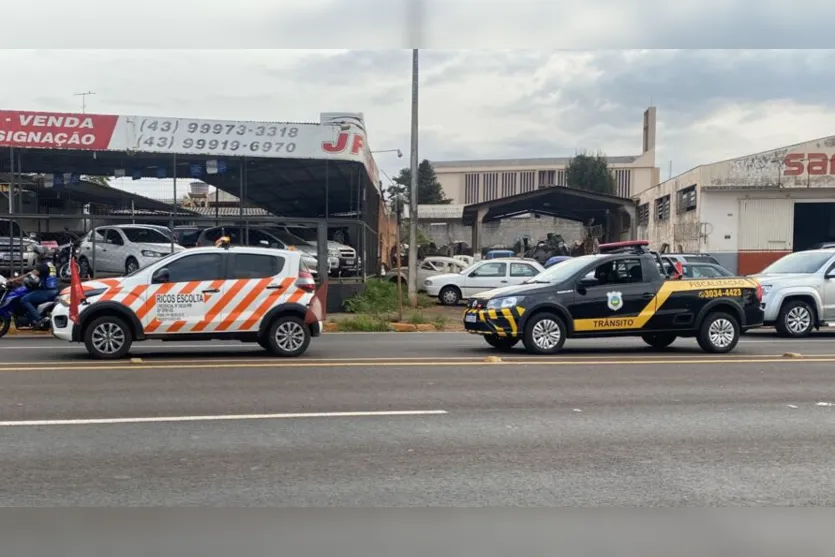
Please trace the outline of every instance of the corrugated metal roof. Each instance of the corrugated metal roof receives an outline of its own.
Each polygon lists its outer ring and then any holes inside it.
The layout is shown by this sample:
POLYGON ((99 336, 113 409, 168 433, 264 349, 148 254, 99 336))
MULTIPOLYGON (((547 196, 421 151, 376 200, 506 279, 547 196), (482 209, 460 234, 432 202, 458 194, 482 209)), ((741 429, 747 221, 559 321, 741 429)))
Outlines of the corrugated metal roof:
POLYGON ((464 205, 418 205, 418 220, 430 219, 445 220, 461 219, 463 215, 464 205))
MULTIPOLYGON (((236 207, 196 207, 188 209, 202 216, 215 216, 216 214, 220 216, 239 216, 241 213, 240 209, 236 207)), ((261 208, 244 208, 244 216, 275 216, 261 208)))
MULTIPOLYGON (((554 158, 535 158, 501 159, 463 160, 449 161, 431 161, 434 168, 439 169, 467 167, 493 167, 498 169, 505 168, 532 166, 550 166, 567 165, 572 157, 558 157, 554 158)), ((639 158, 636 156, 612 156, 605 157, 608 163, 615 164, 628 164, 633 163, 639 158)))

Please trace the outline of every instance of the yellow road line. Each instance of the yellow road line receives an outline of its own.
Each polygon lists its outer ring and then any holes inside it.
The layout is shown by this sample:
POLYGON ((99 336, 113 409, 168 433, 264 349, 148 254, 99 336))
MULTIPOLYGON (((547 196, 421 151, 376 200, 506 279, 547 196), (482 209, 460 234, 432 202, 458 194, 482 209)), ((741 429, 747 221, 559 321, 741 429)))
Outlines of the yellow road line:
MULTIPOLYGON (((93 366, 61 365, 22 369, 18 367, 0 367, 0 372, 65 371, 113 371, 171 369, 176 370, 199 369, 207 368, 206 363, 212 363, 210 369, 304 368, 321 367, 353 368, 358 367, 455 367, 482 366, 486 365, 483 359, 451 362, 447 361, 421 362, 409 361, 395 362, 391 361, 385 362, 342 362, 320 363, 301 361, 271 361, 259 363, 239 363, 219 364, 212 362, 164 364, 145 363, 139 364, 117 364, 93 366)), ((535 358, 490 363, 491 366, 566 366, 589 365, 628 366, 643 365, 746 364, 779 363, 791 364, 814 363, 835 363, 835 358, 792 358, 774 357, 767 359, 727 359, 711 358, 689 359, 647 360, 585 360, 581 362, 566 360, 546 360, 535 358)))
MULTIPOLYGON (((491 352, 477 355, 450 357, 406 357, 306 358, 295 360, 272 358, 268 356, 253 358, 236 358, 218 359, 207 356, 203 358, 180 358, 158 359, 153 356, 141 355, 135 356, 143 362, 131 366, 151 364, 195 364, 200 363, 213 364, 222 363, 239 364, 272 362, 282 364, 293 362, 308 364, 321 364, 325 366, 335 363, 359 363, 438 362, 484 362, 481 358, 491 355, 497 355, 507 362, 543 361, 543 357, 539 356, 510 355, 491 352)), ((729 355, 721 356, 701 356, 686 354, 673 354, 659 355, 655 354, 579 355, 566 354, 553 361, 585 363, 603 361, 621 362, 625 359, 651 362, 656 360, 677 361, 676 356, 688 356, 683 359, 703 358, 705 362, 728 361, 737 359, 744 360, 755 360, 786 359, 780 354, 729 355)), ((2 362, 0 368, 53 366, 58 365, 65 366, 96 367, 119 365, 124 361, 79 360, 75 361, 42 360, 34 361, 2 362)), ((819 358, 835 358, 835 354, 807 354, 800 359, 819 358)))

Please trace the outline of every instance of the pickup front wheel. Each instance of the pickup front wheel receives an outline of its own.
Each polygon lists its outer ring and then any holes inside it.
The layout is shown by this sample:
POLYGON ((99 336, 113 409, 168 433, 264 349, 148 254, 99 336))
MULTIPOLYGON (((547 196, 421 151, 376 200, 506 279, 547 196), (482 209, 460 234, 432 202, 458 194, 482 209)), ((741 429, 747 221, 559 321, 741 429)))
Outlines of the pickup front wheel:
POLYGON ((815 325, 815 313, 811 306, 807 303, 801 300, 794 300, 783 304, 780 311, 775 327, 779 336, 799 338, 808 336, 812 331, 815 325))
POLYGON ((704 320, 701 325, 697 339, 700 346, 705 352, 714 353, 727 353, 734 349, 739 340, 740 334, 740 326, 737 319, 731 315, 726 313, 716 312, 708 315, 704 320))

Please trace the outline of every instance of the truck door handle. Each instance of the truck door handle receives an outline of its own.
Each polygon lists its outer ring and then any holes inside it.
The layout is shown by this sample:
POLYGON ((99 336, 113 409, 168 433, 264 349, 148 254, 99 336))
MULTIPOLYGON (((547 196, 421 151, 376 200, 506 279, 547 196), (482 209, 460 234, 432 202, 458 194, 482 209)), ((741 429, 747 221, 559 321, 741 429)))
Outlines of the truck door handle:
POLYGON ((218 293, 221 291, 218 289, 211 289, 207 290, 203 290, 202 293, 206 294, 207 293, 218 293))
POLYGON ((274 284, 266 286, 266 289, 271 289, 269 290, 278 289, 283 289, 284 287, 283 285, 279 284, 274 284))
POLYGON ((503 283, 507 283, 509 281, 505 280, 503 280, 499 282, 503 283))
POLYGON ((649 299, 653 298, 654 295, 651 293, 643 293, 642 297, 645 299, 649 299))

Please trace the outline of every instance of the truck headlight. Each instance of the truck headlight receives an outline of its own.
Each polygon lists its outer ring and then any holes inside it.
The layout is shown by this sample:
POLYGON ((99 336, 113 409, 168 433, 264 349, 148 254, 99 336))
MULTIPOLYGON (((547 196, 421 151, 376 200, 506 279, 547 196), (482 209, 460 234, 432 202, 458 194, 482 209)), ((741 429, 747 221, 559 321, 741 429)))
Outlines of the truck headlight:
POLYGON ((524 296, 513 296, 509 297, 498 298, 492 299, 487 302, 487 309, 502 309, 516 307, 524 300, 524 296))
POLYGON ((762 285, 762 289, 763 293, 764 296, 769 294, 773 287, 773 285, 768 284, 770 285, 762 285))

